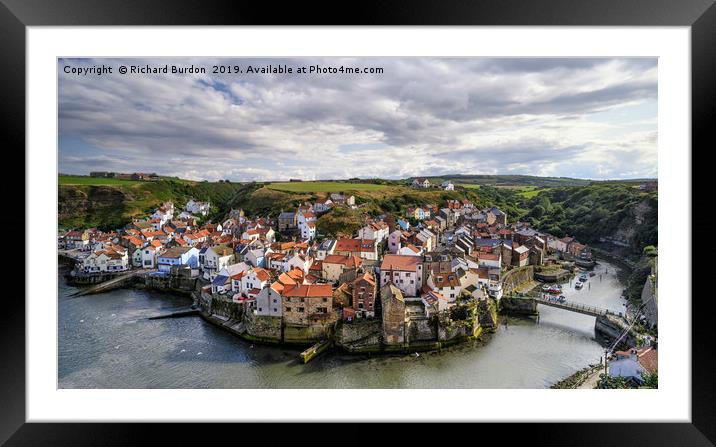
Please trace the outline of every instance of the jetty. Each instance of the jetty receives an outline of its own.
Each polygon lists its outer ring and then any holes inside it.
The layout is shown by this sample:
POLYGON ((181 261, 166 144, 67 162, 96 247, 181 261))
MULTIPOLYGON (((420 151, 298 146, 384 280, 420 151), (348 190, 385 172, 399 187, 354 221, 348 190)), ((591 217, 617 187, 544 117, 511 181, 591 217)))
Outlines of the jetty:
POLYGON ((71 296, 80 296, 105 292, 126 286, 134 283, 137 277, 139 277, 150 270, 134 270, 124 274, 115 277, 109 280, 101 282, 86 288, 80 290, 70 295, 71 296))

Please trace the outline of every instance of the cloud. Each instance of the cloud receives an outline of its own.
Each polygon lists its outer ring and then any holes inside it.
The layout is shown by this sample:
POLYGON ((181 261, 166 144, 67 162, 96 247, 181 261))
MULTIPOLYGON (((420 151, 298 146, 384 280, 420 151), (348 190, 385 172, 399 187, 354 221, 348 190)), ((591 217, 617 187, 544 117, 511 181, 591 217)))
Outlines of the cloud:
POLYGON ((267 180, 295 178, 398 177, 452 173, 515 173, 603 178, 656 175, 656 110, 657 90, 657 62, 655 58, 532 58, 459 58, 161 59, 60 59, 59 86, 60 172, 86 173, 92 170, 150 171, 196 179, 267 180), (117 75, 119 65, 265 66, 382 67, 383 74, 210 74, 180 75, 167 74, 117 75), (103 64, 113 67, 114 74, 87 76, 64 73, 63 67, 90 67, 103 64))

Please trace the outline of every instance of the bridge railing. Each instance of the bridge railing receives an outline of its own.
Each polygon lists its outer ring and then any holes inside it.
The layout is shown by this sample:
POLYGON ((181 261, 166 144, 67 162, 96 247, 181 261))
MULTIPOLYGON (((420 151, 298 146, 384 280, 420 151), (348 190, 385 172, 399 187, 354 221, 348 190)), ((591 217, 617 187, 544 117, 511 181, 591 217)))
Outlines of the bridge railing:
POLYGON ((536 298, 536 300, 541 303, 555 307, 567 309, 571 309, 585 312, 590 313, 596 315, 606 315, 612 313, 609 310, 577 303, 565 301, 554 301, 540 297, 536 298))

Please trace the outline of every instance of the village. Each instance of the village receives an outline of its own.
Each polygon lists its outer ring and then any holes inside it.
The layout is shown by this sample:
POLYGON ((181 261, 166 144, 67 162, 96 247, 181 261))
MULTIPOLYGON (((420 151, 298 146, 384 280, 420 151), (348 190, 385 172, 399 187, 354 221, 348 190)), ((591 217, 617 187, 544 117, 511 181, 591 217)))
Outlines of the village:
MULTIPOLYGON (((131 273, 142 279, 143 286, 190 293, 196 309, 207 320, 253 342, 314 345, 302 354, 306 362, 331 345, 356 353, 391 352, 414 353, 437 349, 474 338, 496 327, 500 299, 539 293, 540 281, 553 282, 572 274, 579 267, 588 268, 596 263, 591 248, 571 237, 558 238, 532 228, 528 222, 510 222, 506 213, 495 207, 479 208, 468 200, 447 200, 443 203, 415 203, 399 215, 386 214, 365 218, 363 225, 352 237, 332 237, 319 234, 316 223, 319 216, 339 207, 356 208, 356 198, 349 194, 331 193, 274 216, 249 216, 241 209, 232 209, 221 222, 205 221, 213 205, 191 199, 180 210, 171 202, 165 202, 146 218, 136 219, 117 232, 104 232, 94 228, 73 230, 58 236, 59 253, 73 260, 72 280, 79 284, 96 284, 131 273)), ((454 190, 450 181, 436 186, 421 178, 413 180, 412 188, 454 190)), ((639 381, 638 368, 619 367, 615 371, 628 371, 639 381)), ((534 302, 525 314, 535 313, 534 302)), ((632 355, 622 353, 617 362, 632 355)))

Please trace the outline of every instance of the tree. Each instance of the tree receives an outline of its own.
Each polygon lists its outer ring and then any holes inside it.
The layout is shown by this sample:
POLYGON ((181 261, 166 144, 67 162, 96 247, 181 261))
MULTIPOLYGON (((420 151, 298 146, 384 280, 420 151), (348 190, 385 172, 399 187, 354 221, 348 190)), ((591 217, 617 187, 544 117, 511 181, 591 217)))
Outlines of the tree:
POLYGON ((598 383, 596 387, 603 389, 626 389, 631 388, 624 377, 619 376, 613 377, 607 374, 600 374, 598 383))
POLYGON ((532 210, 530 214, 532 216, 539 219, 543 216, 546 210, 545 209, 542 205, 536 205, 532 210))
POLYGON ((643 386, 647 388, 657 389, 658 387, 658 371, 654 371, 654 373, 646 373, 642 375, 642 377, 644 381, 643 386))

